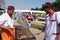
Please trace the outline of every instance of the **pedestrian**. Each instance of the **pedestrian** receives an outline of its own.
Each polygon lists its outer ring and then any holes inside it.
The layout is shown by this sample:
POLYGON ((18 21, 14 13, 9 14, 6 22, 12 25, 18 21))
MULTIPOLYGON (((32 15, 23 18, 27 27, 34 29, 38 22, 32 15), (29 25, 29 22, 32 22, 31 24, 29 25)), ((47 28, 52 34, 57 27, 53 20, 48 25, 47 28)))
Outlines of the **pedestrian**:
POLYGON ((26 18, 28 29, 30 29, 32 17, 30 12, 29 12, 26 18))

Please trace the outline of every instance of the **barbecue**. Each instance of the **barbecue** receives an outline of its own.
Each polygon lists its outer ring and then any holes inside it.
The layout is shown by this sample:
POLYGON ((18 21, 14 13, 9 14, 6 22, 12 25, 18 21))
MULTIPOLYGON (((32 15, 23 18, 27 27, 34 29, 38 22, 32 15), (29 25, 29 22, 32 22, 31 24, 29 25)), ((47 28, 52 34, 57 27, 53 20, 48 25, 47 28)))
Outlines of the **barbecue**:
POLYGON ((32 34, 28 28, 22 28, 16 27, 15 30, 15 40, 36 40, 35 36, 32 34))

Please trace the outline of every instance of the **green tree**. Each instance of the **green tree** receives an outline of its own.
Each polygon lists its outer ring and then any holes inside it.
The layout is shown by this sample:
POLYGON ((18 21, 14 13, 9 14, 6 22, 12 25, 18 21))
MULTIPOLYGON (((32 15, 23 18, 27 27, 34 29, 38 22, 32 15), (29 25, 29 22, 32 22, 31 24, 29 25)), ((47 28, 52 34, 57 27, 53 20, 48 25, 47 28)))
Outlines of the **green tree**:
POLYGON ((40 10, 40 8, 36 7, 35 10, 40 10))
POLYGON ((53 2, 52 5, 53 3, 53 8, 55 11, 59 11, 60 9, 60 2, 53 2))
POLYGON ((35 8, 31 8, 31 10, 39 10, 41 9, 37 7, 35 8))
POLYGON ((52 4, 53 6, 53 8, 56 12, 58 10, 56 6, 57 6, 57 2, 53 2, 52 4))
POLYGON ((60 2, 60 0, 56 0, 55 2, 60 2))
POLYGON ((31 8, 31 10, 36 10, 33 8, 31 8))

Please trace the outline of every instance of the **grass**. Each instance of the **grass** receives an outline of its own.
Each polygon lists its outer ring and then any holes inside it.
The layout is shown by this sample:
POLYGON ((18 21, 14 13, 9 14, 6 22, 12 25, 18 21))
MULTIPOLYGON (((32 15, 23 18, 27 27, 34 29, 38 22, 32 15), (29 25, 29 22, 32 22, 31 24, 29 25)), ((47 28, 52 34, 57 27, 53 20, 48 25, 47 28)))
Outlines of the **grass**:
POLYGON ((31 23, 31 27, 34 28, 36 28, 42 30, 43 29, 45 25, 43 24, 39 24, 31 23))

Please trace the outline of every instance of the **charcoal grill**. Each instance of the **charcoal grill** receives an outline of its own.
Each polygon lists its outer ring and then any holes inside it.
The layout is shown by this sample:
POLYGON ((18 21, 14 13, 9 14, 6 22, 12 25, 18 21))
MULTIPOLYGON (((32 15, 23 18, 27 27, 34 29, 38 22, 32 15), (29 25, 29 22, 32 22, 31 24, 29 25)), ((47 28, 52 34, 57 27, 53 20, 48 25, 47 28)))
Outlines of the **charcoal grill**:
POLYGON ((15 40, 36 40, 35 36, 34 36, 28 28, 19 27, 15 27, 15 40))

